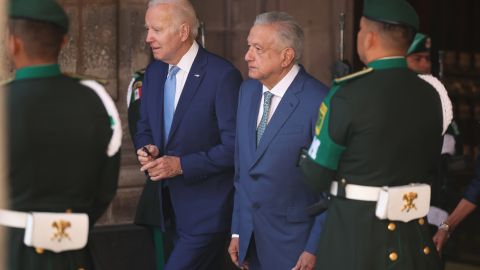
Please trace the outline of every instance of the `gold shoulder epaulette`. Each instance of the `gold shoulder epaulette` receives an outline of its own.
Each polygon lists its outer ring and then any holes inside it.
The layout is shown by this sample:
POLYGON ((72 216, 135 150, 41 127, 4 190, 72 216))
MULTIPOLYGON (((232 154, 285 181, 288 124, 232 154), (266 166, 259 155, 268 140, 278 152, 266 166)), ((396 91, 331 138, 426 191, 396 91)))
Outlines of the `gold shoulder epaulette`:
POLYGON ((347 75, 346 76, 335 79, 334 82, 338 84, 358 77, 371 72, 372 70, 373 72, 373 68, 369 67, 354 73, 347 75))
POLYGON ((8 78, 10 79, 7 79, 0 81, 0 86, 3 86, 11 82, 12 80, 13 82, 13 78, 8 78))
POLYGON ((98 78, 93 76, 77 74, 67 73, 63 73, 66 75, 73 78, 80 80, 92 80, 97 82, 104 86, 108 83, 108 81, 104 79, 98 78))

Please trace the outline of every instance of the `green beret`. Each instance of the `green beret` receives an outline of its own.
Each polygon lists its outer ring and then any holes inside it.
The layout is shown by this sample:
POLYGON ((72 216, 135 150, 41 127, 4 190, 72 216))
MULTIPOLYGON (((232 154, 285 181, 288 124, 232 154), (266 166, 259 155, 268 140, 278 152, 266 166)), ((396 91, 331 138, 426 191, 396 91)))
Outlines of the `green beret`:
POLYGON ((419 28, 419 19, 417 14, 413 7, 405 0, 365 0, 364 5, 363 16, 371 20, 392 24, 399 24, 408 26, 412 27, 417 32, 419 28))
POLYGON ((10 0, 9 3, 10 6, 9 11, 9 18, 22 19, 33 20, 52 23, 57 25, 64 29, 67 33, 69 26, 69 20, 63 8, 54 0, 10 0))
POLYGON ((431 47, 431 39, 427 36, 423 34, 419 33, 417 33, 412 43, 407 52, 407 55, 414 54, 412 53, 424 52, 429 51, 431 47))

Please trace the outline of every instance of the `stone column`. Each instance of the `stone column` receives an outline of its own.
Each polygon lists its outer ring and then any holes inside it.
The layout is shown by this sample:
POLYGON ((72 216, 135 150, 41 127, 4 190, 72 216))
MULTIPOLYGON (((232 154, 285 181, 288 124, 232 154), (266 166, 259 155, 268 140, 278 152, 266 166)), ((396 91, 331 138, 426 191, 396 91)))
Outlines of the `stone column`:
MULTIPOLYGON (((6 154, 5 150, 6 148, 6 136, 5 132, 6 128, 5 115, 5 98, 3 88, 3 82, 0 86, 0 156, 0 209, 3 209, 7 207, 6 198, 7 177, 6 154)), ((0 269, 6 269, 6 250, 5 227, 0 226, 0 269)), ((5 37, 6 15, 6 0, 0 0, 0 37, 5 37)), ((5 79, 8 75, 5 61, 0 62, 0 79, 5 79)), ((0 38, 0 55, 4 55, 5 49, 5 40, 2 38, 0 38)), ((6 59, 3 56, 2 59, 6 59)))

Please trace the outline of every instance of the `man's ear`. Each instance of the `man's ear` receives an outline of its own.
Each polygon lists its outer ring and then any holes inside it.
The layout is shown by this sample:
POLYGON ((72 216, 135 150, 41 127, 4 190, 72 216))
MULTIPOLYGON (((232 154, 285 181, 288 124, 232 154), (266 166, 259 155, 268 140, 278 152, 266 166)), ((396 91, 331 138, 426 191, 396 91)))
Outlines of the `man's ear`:
POLYGON ((181 40, 182 42, 187 40, 189 38, 190 34, 190 26, 188 24, 184 23, 182 25, 181 23, 180 30, 181 40))
POLYGON ((282 67, 286 67, 290 65, 295 59, 295 50, 292 48, 286 48, 282 50, 282 67))

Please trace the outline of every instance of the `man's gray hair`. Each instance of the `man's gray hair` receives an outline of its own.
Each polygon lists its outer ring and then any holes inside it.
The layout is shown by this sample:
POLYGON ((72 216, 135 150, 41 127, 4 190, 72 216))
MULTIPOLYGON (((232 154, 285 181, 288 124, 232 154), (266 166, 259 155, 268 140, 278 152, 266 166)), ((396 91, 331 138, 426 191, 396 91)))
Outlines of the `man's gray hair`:
POLYGON ((277 35, 279 39, 285 46, 293 48, 295 52, 295 62, 298 63, 302 55, 303 51, 303 47, 304 33, 301 27, 297 21, 290 15, 284 12, 273 11, 269 12, 263 13, 257 16, 254 25, 271 24, 277 26, 277 35))
POLYGON ((176 27, 179 27, 182 23, 186 23, 191 27, 190 34, 191 38, 194 39, 197 37, 198 33, 199 23, 197 18, 196 13, 190 1, 186 0, 151 0, 147 3, 149 8, 160 4, 169 4, 173 6, 173 20, 177 23, 176 27))

